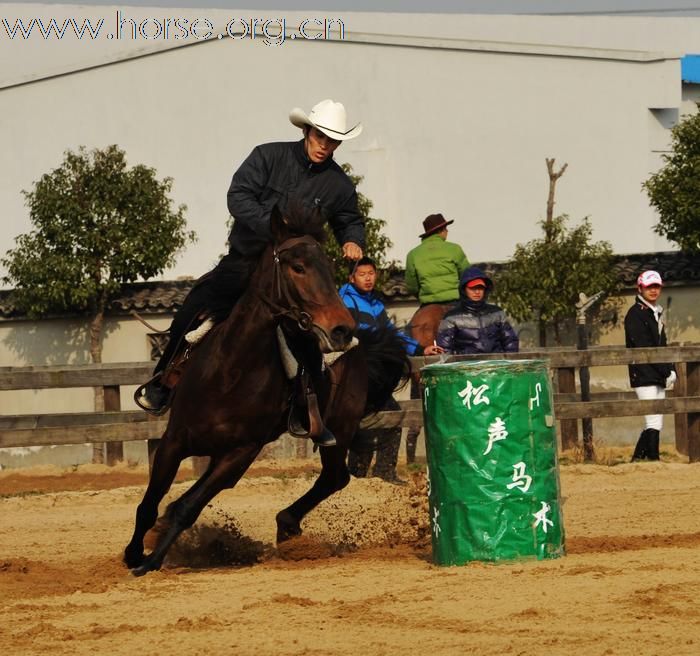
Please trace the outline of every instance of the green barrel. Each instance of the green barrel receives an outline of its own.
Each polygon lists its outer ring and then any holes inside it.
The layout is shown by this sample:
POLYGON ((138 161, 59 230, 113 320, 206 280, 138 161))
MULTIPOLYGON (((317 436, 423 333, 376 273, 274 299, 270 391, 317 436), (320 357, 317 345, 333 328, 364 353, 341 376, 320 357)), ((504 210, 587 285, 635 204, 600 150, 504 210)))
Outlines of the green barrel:
POLYGON ((495 561, 534 557, 538 559, 555 558, 564 555, 564 529, 562 517, 552 396, 546 362, 539 360, 495 360, 434 364, 420 369, 424 385, 423 408, 428 466, 428 487, 434 563, 442 565, 454 565, 474 561, 495 561))

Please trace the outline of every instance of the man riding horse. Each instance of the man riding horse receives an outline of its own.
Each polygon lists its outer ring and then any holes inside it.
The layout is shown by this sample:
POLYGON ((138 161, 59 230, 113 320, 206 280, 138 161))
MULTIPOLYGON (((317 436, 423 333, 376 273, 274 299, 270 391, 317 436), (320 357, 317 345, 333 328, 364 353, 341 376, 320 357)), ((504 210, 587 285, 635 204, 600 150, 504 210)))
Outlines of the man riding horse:
POLYGON ((162 379, 166 367, 180 351, 185 335, 206 317, 218 322, 227 317, 247 286, 258 259, 271 240, 270 219, 275 207, 283 213, 292 206, 319 210, 330 225, 345 257, 351 261, 362 258, 365 241, 364 219, 358 211, 356 190, 351 180, 333 159, 333 153, 342 142, 359 136, 362 130, 361 123, 348 128, 345 108, 341 103, 326 99, 315 105, 308 115, 297 107, 289 113, 290 122, 304 131, 301 141, 268 143, 256 147, 234 174, 227 195, 228 209, 234 221, 228 242, 229 250, 216 267, 197 281, 172 321, 168 344, 154 371, 154 376, 142 389, 136 399, 137 405, 154 414, 163 414, 167 409, 172 391, 162 379))
MULTIPOLYGON (((423 348, 435 343, 438 327, 445 313, 455 305, 459 298, 459 281, 462 271, 470 265, 462 248, 458 244, 447 241, 448 227, 455 221, 446 219, 440 212, 428 216, 423 222, 423 232, 420 236, 421 244, 410 251, 407 256, 405 281, 408 292, 418 297, 420 306, 409 322, 411 335, 423 348)), ((406 442, 408 464, 414 462, 418 435, 420 431, 409 427, 406 442)), ((420 398, 418 379, 414 376, 411 386, 411 398, 420 398)))

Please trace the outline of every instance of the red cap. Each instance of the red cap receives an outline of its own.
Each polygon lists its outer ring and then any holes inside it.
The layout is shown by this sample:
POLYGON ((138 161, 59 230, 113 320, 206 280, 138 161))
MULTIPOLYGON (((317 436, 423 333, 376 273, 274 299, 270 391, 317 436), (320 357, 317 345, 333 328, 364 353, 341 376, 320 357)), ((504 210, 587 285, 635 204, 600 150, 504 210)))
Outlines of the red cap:
POLYGON ((483 286, 484 288, 487 286, 485 281, 481 278, 477 278, 472 280, 471 280, 466 283, 466 287, 471 288, 479 286, 483 286))

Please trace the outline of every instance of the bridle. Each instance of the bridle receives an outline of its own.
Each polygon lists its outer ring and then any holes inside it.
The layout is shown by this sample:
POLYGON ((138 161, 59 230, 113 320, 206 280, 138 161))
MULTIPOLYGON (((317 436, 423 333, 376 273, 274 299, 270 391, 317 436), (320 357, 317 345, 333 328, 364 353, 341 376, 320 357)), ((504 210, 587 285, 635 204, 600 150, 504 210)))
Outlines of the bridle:
MULTIPOLYGON (((273 263, 272 299, 260 294, 260 298, 272 310, 272 317, 278 325, 280 317, 285 317, 295 321, 302 332, 309 332, 314 326, 312 316, 300 308, 291 297, 282 277, 281 262, 281 254, 301 244, 313 247, 320 248, 319 242, 309 235, 290 238, 273 247, 272 255, 273 263)), ((295 434, 300 437, 310 437, 314 438, 326 431, 325 422, 334 404, 337 389, 339 383, 337 374, 332 367, 325 368, 328 374, 330 385, 328 396, 323 416, 320 412, 316 393, 314 389, 310 370, 301 362, 296 379, 305 399, 309 420, 309 428, 307 432, 295 434)), ((291 422, 288 431, 292 432, 291 422)))
POLYGON ((280 256, 285 252, 301 244, 318 247, 318 242, 308 234, 303 236, 290 238, 284 241, 279 245, 273 247, 273 279, 272 298, 268 298, 260 293, 260 297, 272 311, 273 319, 277 320, 283 316, 296 322, 300 330, 304 332, 310 331, 314 325, 311 315, 300 308, 290 296, 287 286, 283 283, 280 256))

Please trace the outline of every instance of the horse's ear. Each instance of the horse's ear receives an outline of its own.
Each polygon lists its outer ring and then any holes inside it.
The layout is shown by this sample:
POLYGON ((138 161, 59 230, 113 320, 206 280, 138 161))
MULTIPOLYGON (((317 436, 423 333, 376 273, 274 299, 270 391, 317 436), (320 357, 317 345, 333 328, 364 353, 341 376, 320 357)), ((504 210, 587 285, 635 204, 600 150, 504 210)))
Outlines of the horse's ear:
POLYGON ((270 220, 270 228, 274 243, 279 243, 284 240, 284 236, 286 233, 286 222, 282 215, 282 214, 277 205, 275 205, 272 210, 270 220))

